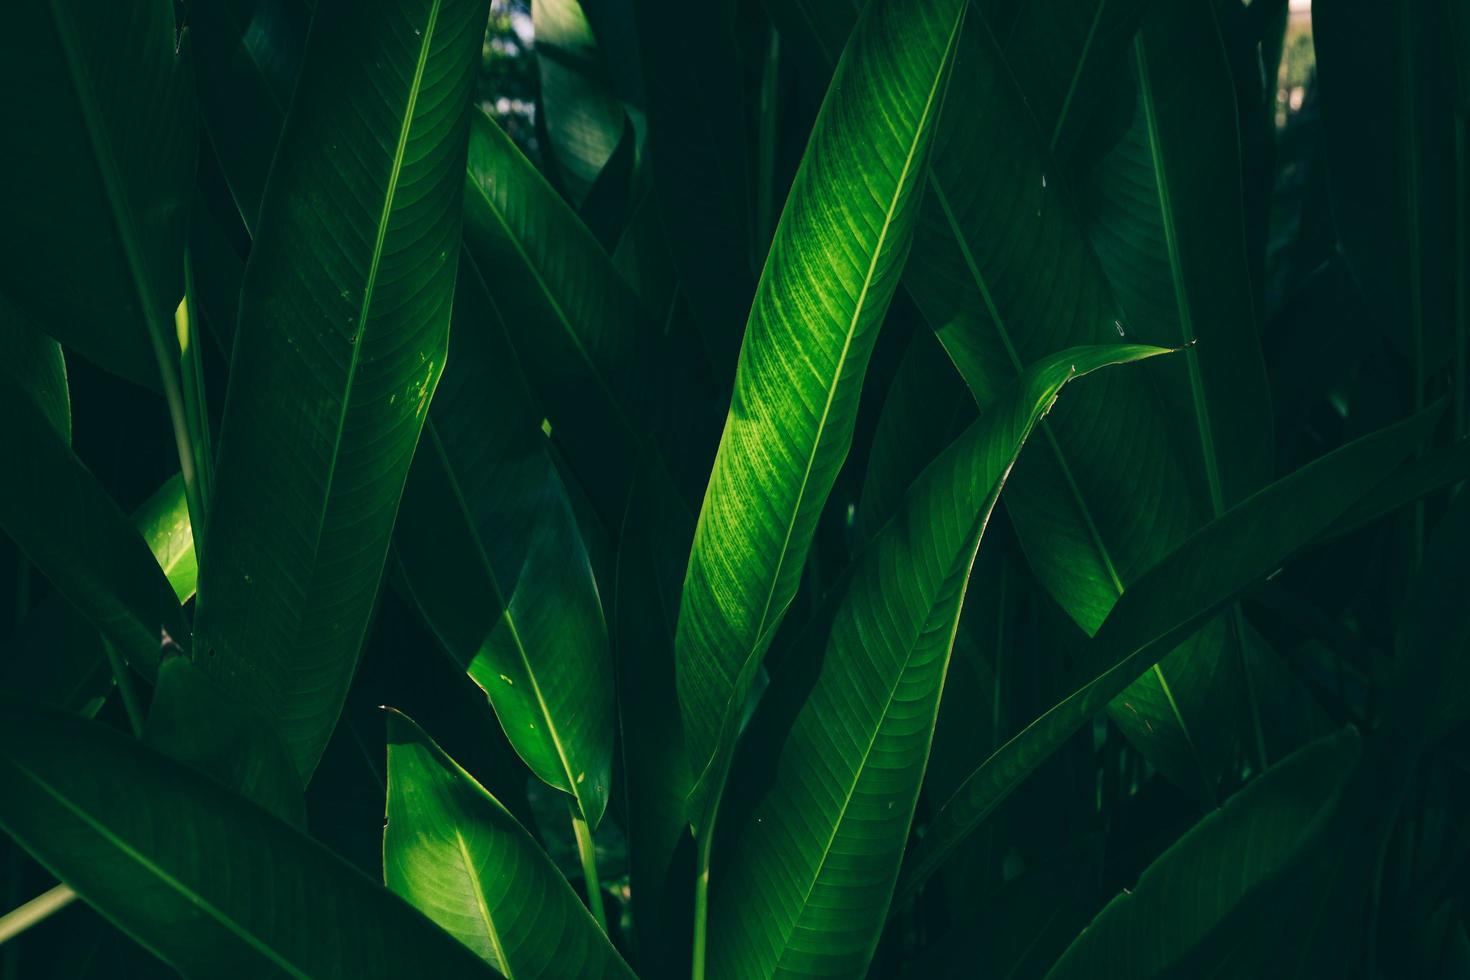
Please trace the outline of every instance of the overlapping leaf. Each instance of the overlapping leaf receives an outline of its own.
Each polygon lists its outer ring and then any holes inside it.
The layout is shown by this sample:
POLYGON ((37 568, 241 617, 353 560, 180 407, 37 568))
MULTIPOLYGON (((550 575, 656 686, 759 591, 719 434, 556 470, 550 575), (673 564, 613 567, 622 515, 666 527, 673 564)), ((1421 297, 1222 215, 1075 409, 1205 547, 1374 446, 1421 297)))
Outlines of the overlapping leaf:
POLYGON ((491 969, 405 903, 296 830, 205 777, 104 726, 6 698, 0 699, 0 827, 113 923, 185 975, 219 977, 385 975, 426 978, 496 976, 491 969))
POLYGON ((849 44, 823 106, 776 233, 747 327, 730 412, 698 521, 680 608, 677 638, 678 690, 697 797, 690 814, 698 826, 710 791, 718 789, 750 677, 795 591, 818 517, 851 441, 857 398, 872 345, 907 254, 920 185, 966 4, 947 0, 872 4, 849 44))
POLYGON ((384 832, 384 876, 388 885, 508 978, 563 977, 634 977, 582 903, 533 836, 507 810, 407 717, 395 712, 389 715, 387 823, 384 832))
POLYGON ((1192 535, 1129 588, 1091 643, 1080 683, 1065 697, 997 750, 960 787, 935 816, 925 840, 911 858, 904 891, 909 895, 940 865, 947 853, 1021 783, 1042 761, 1160 657, 1236 597, 1314 541, 1321 532, 1384 477, 1428 431, 1433 417, 1423 414, 1360 439, 1271 484, 1192 535))
POLYGON ((927 759, 941 692, 972 563, 993 506, 1024 442, 1068 380, 1099 367, 1165 353, 1159 348, 1120 346, 1069 350, 1032 367, 924 471, 860 559, 836 616, 814 679, 808 684, 777 676, 766 707, 753 719, 749 737, 772 750, 773 776, 712 885, 714 911, 711 970, 713 976, 762 977, 778 974, 862 975, 872 954, 890 899, 927 759))
POLYGON ((221 438, 209 552, 203 567, 198 628, 204 664, 274 718, 303 777, 312 772, 339 713, 375 600, 403 482, 444 361, 458 250, 470 89, 486 14, 484 0, 426 0, 368 6, 326 1, 318 9, 302 75, 274 164, 244 282, 221 438))
POLYGON ((477 266, 466 260, 458 283, 449 365, 439 385, 421 445, 413 461, 395 532, 395 552, 411 595, 438 639, 488 696, 510 742, 538 778, 575 797, 593 827, 603 815, 610 789, 614 731, 612 666, 598 590, 578 526, 537 412, 477 266))

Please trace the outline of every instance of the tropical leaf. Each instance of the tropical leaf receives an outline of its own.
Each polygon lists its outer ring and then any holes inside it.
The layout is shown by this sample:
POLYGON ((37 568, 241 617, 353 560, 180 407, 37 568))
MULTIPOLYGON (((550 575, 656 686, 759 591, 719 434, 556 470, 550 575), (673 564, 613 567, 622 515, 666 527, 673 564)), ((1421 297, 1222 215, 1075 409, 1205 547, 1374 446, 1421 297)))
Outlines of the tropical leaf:
POLYGON ((176 36, 172 5, 160 0, 122 0, 99 7, 74 0, 59 0, 15 10, 0 46, 0 84, 11 94, 0 113, 0 126, 16 136, 0 170, 0 212, 6 215, 5 249, 0 255, 0 289, 42 329, 93 361, 139 384, 160 389, 160 369, 174 365, 172 315, 184 291, 184 245, 196 150, 192 75, 176 36))
POLYGON ((1197 531, 1130 587, 1089 646, 1082 683, 1001 747, 974 772, 936 814, 923 843, 913 855, 905 877, 905 896, 910 895, 941 863, 945 855, 1013 791, 1018 784, 1073 733, 1161 656, 1231 601, 1314 541, 1324 528, 1375 485, 1422 440, 1434 419, 1426 413, 1362 438, 1278 480, 1197 531))
POLYGON ((104 726, 5 698, 0 713, 0 827, 115 925, 185 975, 240 977, 269 975, 299 977, 386 974, 405 977, 494 976, 495 972, 393 895, 296 830, 205 777, 104 726))
POLYGON ((72 423, 70 399, 64 355, 57 342, 23 322, 23 315, 0 296, 0 368, 5 382, 27 393, 66 445, 71 443, 72 423))
POLYGON ((399 496, 444 360, 458 252, 462 182, 471 82, 486 10, 483 0, 426 0, 375 8, 325 1, 318 10, 304 70, 277 154, 244 281, 221 437, 209 550, 202 567, 199 642, 208 669, 274 719, 303 777, 310 777, 339 714, 376 598, 399 496))
POLYGON ((634 977, 535 838, 496 800, 407 717, 395 711, 389 714, 387 816, 384 832, 384 882, 508 978, 561 977, 634 977))
POLYGON ((593 827, 602 817, 610 791, 614 733, 612 664, 598 591, 575 517, 531 397, 477 267, 465 261, 458 282, 449 364, 439 385, 421 446, 414 458, 395 531, 395 552, 411 595, 439 642, 487 695, 512 746, 540 780, 576 798, 593 827))
POLYGON ((921 177, 967 4, 945 0, 871 5, 848 46, 823 106, 776 233, 747 328, 730 413, 698 520, 680 610, 676 647, 680 703, 695 786, 690 819, 703 828, 707 798, 719 789, 751 675, 793 596, 820 512, 851 441, 857 399, 870 351, 908 251, 921 177))
POLYGON ((760 977, 784 974, 862 975, 871 957, 887 910, 924 771, 950 653, 975 554, 1001 489, 1025 440, 1068 380, 1101 367, 1166 353, 1157 347, 1076 348, 1038 364, 1006 391, 921 475, 863 555, 834 619, 824 656, 810 665, 814 680, 778 676, 747 737, 771 748, 772 784, 760 796, 712 885, 715 932, 711 945, 711 971, 714 976, 760 977))
POLYGON ((1360 738, 1351 728, 1315 742, 1277 763, 1197 824, 1145 870, 1134 887, 1115 897, 1076 939, 1047 974, 1047 980, 1101 975, 1158 976, 1180 963, 1240 903, 1249 901, 1252 887, 1293 860, 1307 838, 1322 828, 1360 755, 1360 738))

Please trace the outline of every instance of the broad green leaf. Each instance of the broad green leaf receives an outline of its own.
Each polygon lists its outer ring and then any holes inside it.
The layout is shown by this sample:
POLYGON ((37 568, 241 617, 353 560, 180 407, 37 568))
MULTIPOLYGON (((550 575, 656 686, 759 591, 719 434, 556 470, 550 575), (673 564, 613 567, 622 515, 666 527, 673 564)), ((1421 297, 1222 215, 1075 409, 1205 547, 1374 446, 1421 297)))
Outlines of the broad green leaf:
POLYGON ((865 365, 909 248, 921 180, 967 4, 953 0, 908 0, 871 5, 853 35, 826 98, 781 218, 746 330, 731 407, 697 525, 680 607, 676 647, 678 688, 695 788, 690 819, 702 827, 706 798, 719 789, 751 676, 795 592, 820 512, 849 448, 865 365))
POLYGON ((69 0, 23 4, 11 11, 0 44, 0 86, 8 95, 0 112, 0 129, 13 135, 0 168, 0 212, 6 216, 5 248, 0 254, 0 289, 44 330, 107 369, 156 390, 172 337, 172 314, 183 293, 183 255, 196 151, 192 74, 178 47, 172 5, 166 0, 125 0, 99 5, 69 0))
POLYGON ((6 477, 0 480, 0 529, 4 530, 65 599, 82 612, 132 666, 151 676, 158 665, 161 633, 184 645, 189 640, 179 600, 139 532, 63 441, 51 421, 29 395, 8 383, 0 383, 0 459, 8 460, 6 477))
POLYGON ((311 15, 310 0, 221 0, 190 7, 190 33, 197 59, 200 117, 247 230, 254 234, 270 166, 300 72, 311 15))
POLYGON ((487 695, 511 744, 533 772, 550 786, 576 797, 591 826, 600 821, 610 792, 615 721, 612 664, 597 586, 575 518, 535 407, 476 266, 466 260, 459 276, 449 362, 436 394, 421 444, 414 458, 395 530, 394 549, 412 597, 437 639, 487 695))
POLYGON ((548 137, 548 158, 572 202, 580 206, 618 146, 626 125, 624 110, 614 94, 605 59, 578 0, 536 0, 531 6, 539 80, 540 123, 548 137))
POLYGON ((274 164, 244 282, 220 442, 209 550, 203 563, 198 628, 201 664, 273 718, 303 777, 309 777, 337 720, 373 608, 401 490, 444 361, 458 250, 469 99, 486 13, 484 0, 431 0, 363 5, 330 0, 319 6, 303 72, 274 164))
POLYGON ((766 696, 770 709, 756 713, 748 736, 759 746, 770 740, 774 775, 738 834, 725 866, 712 879, 711 973, 724 978, 787 975, 862 975, 873 953, 889 904, 923 775, 954 636, 975 555, 996 500, 1024 442, 1068 380, 1097 368, 1166 353, 1157 347, 1076 348, 1039 363, 1007 390, 914 483, 897 511, 860 558, 819 662, 794 666, 816 674, 809 683, 778 675, 766 696))
POLYGON ((689 840, 684 804, 691 785, 675 683, 674 648, 679 596, 696 518, 656 459, 648 459, 632 491, 627 516, 621 528, 612 611, 615 643, 630 882, 635 905, 633 920, 637 936, 640 973, 646 977, 675 976, 688 969, 690 922, 687 879, 671 873, 679 843, 689 840))
POLYGON ((25 322, 23 314, 0 295, 0 370, 7 384, 15 386, 30 396, 65 444, 70 445, 72 428, 71 408, 65 360, 61 347, 57 342, 25 322))
POLYGON ((647 433, 645 401, 648 396, 637 381, 648 338, 636 298, 597 241, 498 125, 476 111, 472 119, 465 203, 464 245, 481 272, 535 392, 548 411, 554 437, 579 472, 605 523, 613 527, 620 520, 633 467, 647 433))
POLYGON ((1359 439, 1273 483, 1197 531, 1138 580, 1119 601, 1103 627, 1089 643, 1081 673, 1085 681, 1001 747, 974 772, 937 813, 905 872, 904 897, 911 896, 943 861, 947 853, 1004 800, 1036 767, 1152 664, 1222 608, 1316 540, 1319 534, 1408 455, 1429 430, 1433 413, 1426 413, 1359 439))
POLYGON ((219 977, 395 976, 428 978, 494 976, 495 972, 395 896, 298 831, 202 775, 109 728, 8 698, 0 699, 0 827, 111 922, 185 975, 219 977))
POLYGON ((385 884, 510 979, 542 977, 634 977, 589 912, 533 836, 496 799, 440 749, 414 722, 396 711, 389 714, 387 813, 383 842, 385 884))
POLYGON ((1112 976, 1157 977, 1183 960, 1240 902, 1248 901, 1252 887, 1292 860, 1304 842, 1329 815, 1360 754, 1360 739, 1351 727, 1305 747, 1272 767, 1229 799, 1222 808, 1210 813, 1145 870, 1135 885, 1113 899, 1070 946, 1047 974, 1048 979, 1112 976))
MULTIPOLYGON (((951 86, 955 103, 971 111, 947 116, 937 137, 929 190, 905 283, 981 405, 1028 363, 1071 345, 1115 341, 1128 324, 1071 202, 1065 173, 1059 171, 994 38, 978 17, 966 26, 951 86)), ((1190 472, 1174 448, 1167 416, 1148 375, 1163 368, 1154 365, 1137 372, 1111 372, 1081 383, 1019 460, 1006 506, 1034 575, 1074 621, 1088 633, 1095 632, 1125 587, 1208 517, 1208 502, 1190 482, 1190 472)), ((1213 625, 1135 684, 1114 712, 1153 763, 1202 801, 1213 799, 1215 779, 1231 754, 1240 680, 1228 633, 1222 623, 1213 625)))
POLYGON ((186 657, 166 657, 159 667, 153 697, 143 731, 144 742, 165 755, 192 766, 294 826, 305 829, 306 818, 302 781, 267 717, 231 696, 186 657))

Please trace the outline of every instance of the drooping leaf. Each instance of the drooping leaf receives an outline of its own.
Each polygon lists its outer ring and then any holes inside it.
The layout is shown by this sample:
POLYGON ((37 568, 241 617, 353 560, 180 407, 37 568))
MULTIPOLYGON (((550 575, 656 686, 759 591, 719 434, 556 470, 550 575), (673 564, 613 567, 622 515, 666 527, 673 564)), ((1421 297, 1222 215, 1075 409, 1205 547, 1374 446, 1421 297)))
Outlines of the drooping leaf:
POLYGON ((400 895, 508 978, 562 977, 634 977, 539 843, 501 804, 439 748, 414 722, 396 711, 389 714, 387 820, 384 830, 384 877, 388 888, 400 895))
POLYGON ((186 975, 218 977, 384 975, 425 978, 495 976, 495 972, 395 896, 298 831, 202 775, 106 727, 6 697, 0 700, 0 827, 120 929, 186 975))
POLYGON ((531 6, 539 80, 540 123, 549 137, 548 157, 572 204, 580 206, 617 148, 624 131, 625 113, 615 94, 605 59, 578 0, 536 0, 531 6))
POLYGON ((161 632, 186 645, 189 639, 177 596, 138 530, 66 445, 52 422, 30 396, 9 383, 0 383, 0 459, 8 460, 7 475, 0 482, 0 525, 64 598, 83 613, 133 667, 150 676, 158 665, 161 632))
POLYGON ((448 366, 438 388, 423 439, 414 458, 395 531, 395 552, 411 595, 437 638, 487 695, 510 742, 532 771, 548 785, 576 797, 590 825, 598 824, 610 790, 614 731, 612 666, 598 590, 577 523, 534 405, 477 266, 466 260, 459 276, 448 366))
MULTIPOLYGON (((905 283, 981 405, 1028 363, 1069 346, 1115 340, 1128 326, 1072 202, 1068 179, 1053 157, 999 46, 982 20, 974 19, 965 30, 952 86, 956 102, 971 111, 947 116, 937 138, 929 189, 905 283)), ((1021 457, 1005 504, 1034 575, 1085 632, 1095 632, 1124 588, 1208 516, 1208 499, 1198 494, 1174 445, 1164 407, 1148 377, 1154 366, 1135 372, 1113 372, 1083 381, 1021 457)), ((1211 626, 1137 682, 1114 713, 1152 761, 1201 802, 1213 799, 1215 779, 1231 755, 1240 677, 1224 623, 1211 626)))
POLYGON ((1208 3, 1152 4, 1121 71, 1131 83, 1123 90, 1132 104, 1131 126, 1084 178, 1080 197, 1089 236, 1125 315, 1129 332, 1144 342, 1187 347, 1182 357, 1154 371, 1168 416, 1179 423, 1197 485, 1204 487, 1210 515, 1215 517, 1271 480, 1273 425, 1246 255, 1235 96, 1224 47, 1208 3))
POLYGON ((1079 682, 1069 694, 1002 746, 974 772, 937 813, 905 873, 904 895, 911 895, 940 864, 947 853, 1021 783, 1053 751, 1161 656, 1231 601, 1314 542, 1323 529, 1382 479, 1428 433, 1433 413, 1426 413, 1359 439, 1273 483, 1197 531, 1128 589, 1089 646, 1079 682))
POLYGON ((1360 738, 1351 727, 1309 745, 1275 765, 1228 800, 1221 809, 1210 813, 1145 870, 1135 886, 1114 898, 1068 948, 1047 974, 1048 979, 1125 975, 1135 977, 1158 977, 1181 962, 1265 878, 1288 863, 1328 815, 1360 755, 1360 738))
POLYGON ((201 664, 275 719, 303 777, 309 777, 334 725, 353 673, 378 588, 399 496, 444 361, 458 250, 470 90, 487 8, 483 0, 437 0, 367 7, 329 0, 319 6, 304 69, 275 160, 245 278, 221 436, 209 550, 203 563, 198 627, 201 664))
POLYGON ((862 975, 873 953, 888 906, 924 771, 950 653, 975 554, 994 504, 1024 442, 1068 380, 1102 366, 1166 353, 1157 347, 1121 346, 1074 349, 1039 363, 1002 394, 917 480, 859 560, 819 663, 794 665, 816 673, 807 683, 778 675, 766 696, 769 709, 756 713, 748 736, 762 746, 770 738, 774 774, 742 828, 727 864, 712 880, 711 972, 714 976, 757 977, 785 974, 862 975))
POLYGON ((777 230, 748 324, 730 411, 697 525, 681 602, 676 646, 678 689, 695 788, 690 818, 701 826, 709 793, 718 791, 752 673, 795 592, 818 517, 851 441, 857 401, 869 353, 907 254, 921 178, 967 4, 946 0, 871 5, 852 38, 825 101, 777 230))
POLYGON ((0 212, 6 216, 5 246, 0 255, 0 289, 44 330, 103 367, 156 390, 172 339, 172 314, 183 294, 184 246, 196 151, 193 80, 176 38, 172 5, 162 0, 127 0, 101 5, 59 0, 15 8, 0 43, 0 84, 9 95, 0 111, 0 128, 14 136, 0 168, 0 212))

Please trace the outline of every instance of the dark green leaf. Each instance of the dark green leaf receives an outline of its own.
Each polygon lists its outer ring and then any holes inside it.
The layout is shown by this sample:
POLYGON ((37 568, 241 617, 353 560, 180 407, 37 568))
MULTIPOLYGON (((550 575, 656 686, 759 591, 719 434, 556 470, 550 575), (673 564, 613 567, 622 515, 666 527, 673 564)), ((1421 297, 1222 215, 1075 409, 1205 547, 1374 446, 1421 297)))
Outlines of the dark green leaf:
POLYGON ((114 924, 186 975, 218 977, 394 976, 427 978, 493 976, 497 974, 405 903, 296 830, 205 777, 104 726, 5 698, 0 713, 0 826, 114 924))
POLYGON ((329 0, 318 11, 305 67, 280 144, 245 277, 221 438, 209 550, 203 564, 198 629, 203 665, 274 719, 303 777, 309 777, 337 719, 373 608, 402 486, 445 356, 458 249, 470 91, 486 10, 485 0, 434 0, 366 6, 329 0))

